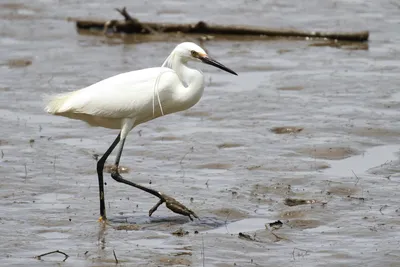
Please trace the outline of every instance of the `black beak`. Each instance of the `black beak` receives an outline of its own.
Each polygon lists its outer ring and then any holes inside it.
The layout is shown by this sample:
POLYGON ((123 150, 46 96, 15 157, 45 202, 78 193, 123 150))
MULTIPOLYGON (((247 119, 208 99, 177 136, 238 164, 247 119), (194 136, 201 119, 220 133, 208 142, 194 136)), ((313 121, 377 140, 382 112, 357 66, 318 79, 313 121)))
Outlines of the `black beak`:
POLYGON ((199 58, 203 63, 211 65, 223 70, 232 74, 237 75, 238 75, 237 73, 232 70, 228 68, 222 64, 211 58, 207 57, 199 57, 199 58))

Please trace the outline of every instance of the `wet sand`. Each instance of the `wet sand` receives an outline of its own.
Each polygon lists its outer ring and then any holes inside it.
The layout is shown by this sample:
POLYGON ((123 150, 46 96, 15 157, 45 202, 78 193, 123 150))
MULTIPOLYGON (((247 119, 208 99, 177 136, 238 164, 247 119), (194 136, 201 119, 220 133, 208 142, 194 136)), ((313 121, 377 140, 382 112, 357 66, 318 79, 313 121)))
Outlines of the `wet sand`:
POLYGON ((244 1, 216 1, 213 6, 198 2, 118 2, 144 21, 191 22, 201 20, 224 24, 234 21, 239 24, 262 25, 313 30, 370 30, 370 42, 362 46, 295 40, 246 41, 220 40, 205 42, 205 46, 211 55, 240 74, 236 77, 202 65, 208 85, 201 101, 189 111, 167 116, 137 127, 128 137, 121 162, 126 178, 162 191, 186 204, 200 216, 200 220, 191 221, 162 207, 151 217, 146 214, 158 200, 145 193, 116 183, 105 173, 107 210, 110 221, 108 225, 99 223, 98 188, 95 168, 97 155, 102 155, 116 136, 116 131, 89 127, 81 122, 44 114, 42 96, 78 89, 120 72, 160 65, 176 44, 191 38, 171 37, 168 41, 147 43, 135 38, 113 38, 77 33, 73 24, 66 21, 66 17, 117 18, 114 2, 68 1, 8 1, 0 3, 0 125, 0 206, 1 266, 115 266, 115 257, 121 266, 397 266, 400 259, 399 240, 399 121, 400 93, 399 6, 389 1, 354 2, 272 1, 248 3, 244 1), (62 254, 47 255, 38 260, 35 256, 57 249, 70 255, 64 263, 62 254))

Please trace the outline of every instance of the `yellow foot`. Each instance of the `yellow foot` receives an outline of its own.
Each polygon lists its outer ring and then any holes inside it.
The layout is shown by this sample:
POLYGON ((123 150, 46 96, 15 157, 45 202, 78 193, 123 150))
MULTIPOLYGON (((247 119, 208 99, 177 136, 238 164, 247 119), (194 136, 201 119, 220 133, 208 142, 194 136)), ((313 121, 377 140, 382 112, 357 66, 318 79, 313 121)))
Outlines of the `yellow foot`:
POLYGON ((107 221, 108 220, 104 217, 102 216, 100 216, 98 220, 98 222, 102 223, 106 223, 107 221))

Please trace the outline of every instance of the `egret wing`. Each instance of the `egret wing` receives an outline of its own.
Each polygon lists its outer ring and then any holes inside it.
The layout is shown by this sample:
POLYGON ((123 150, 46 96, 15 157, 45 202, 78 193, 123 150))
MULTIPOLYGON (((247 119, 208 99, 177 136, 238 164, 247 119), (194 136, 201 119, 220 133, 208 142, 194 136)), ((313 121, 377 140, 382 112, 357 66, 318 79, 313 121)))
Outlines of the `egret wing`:
POLYGON ((148 107, 149 103, 153 103, 155 97, 157 97, 155 90, 159 90, 163 88, 155 88, 157 80, 162 73, 163 82, 161 86, 165 87, 165 79, 178 79, 174 71, 168 68, 158 67, 123 73, 106 79, 85 88, 53 98, 46 108, 48 112, 61 115, 67 115, 72 113, 77 114, 84 114, 106 118, 126 118, 133 117, 142 109, 148 107), (173 75, 164 75, 165 73, 173 75))

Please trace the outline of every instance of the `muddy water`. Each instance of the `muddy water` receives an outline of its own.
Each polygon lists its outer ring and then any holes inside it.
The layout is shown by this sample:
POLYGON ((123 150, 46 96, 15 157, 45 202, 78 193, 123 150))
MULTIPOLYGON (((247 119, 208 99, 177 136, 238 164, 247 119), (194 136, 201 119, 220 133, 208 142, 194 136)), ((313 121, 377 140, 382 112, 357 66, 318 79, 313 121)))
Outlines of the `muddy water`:
POLYGON ((179 1, 134 3, 130 1, 118 1, 120 6, 126 6, 140 19, 150 21, 196 21, 201 19, 218 23, 236 23, 318 30, 371 30, 371 42, 362 46, 320 46, 321 42, 273 40, 269 41, 213 41, 204 43, 210 54, 239 73, 238 78, 211 68, 203 67, 209 83, 201 102, 189 111, 161 118, 134 129, 126 144, 121 164, 129 170, 125 177, 172 195, 193 209, 202 218, 193 222, 162 207, 150 219, 146 212, 158 201, 151 196, 116 183, 107 176, 106 195, 107 209, 111 225, 98 224, 98 194, 94 155, 103 153, 116 135, 115 131, 88 127, 81 122, 50 116, 43 112, 42 95, 74 90, 120 72, 160 65, 175 44, 185 39, 172 38, 167 42, 143 43, 116 38, 77 34, 73 24, 66 21, 66 17, 116 18, 114 3, 93 1, 0 1, 0 123, 1 127, 0 144, 0 253, 2 266, 53 266, 63 261, 63 255, 48 255, 37 261, 34 256, 57 249, 70 255, 62 266, 111 266, 115 264, 113 250, 121 265, 128 266, 356 266, 396 266, 400 260, 399 161, 399 85, 400 57, 399 42, 400 6, 393 1, 214 1, 212 5, 179 1), (303 130, 276 135, 274 127, 297 127, 303 130), (295 206, 284 205, 287 198, 306 200, 307 204, 295 206), (170 234, 181 229, 189 234, 182 236, 170 234), (278 220, 282 222, 281 228, 268 225, 278 220))

